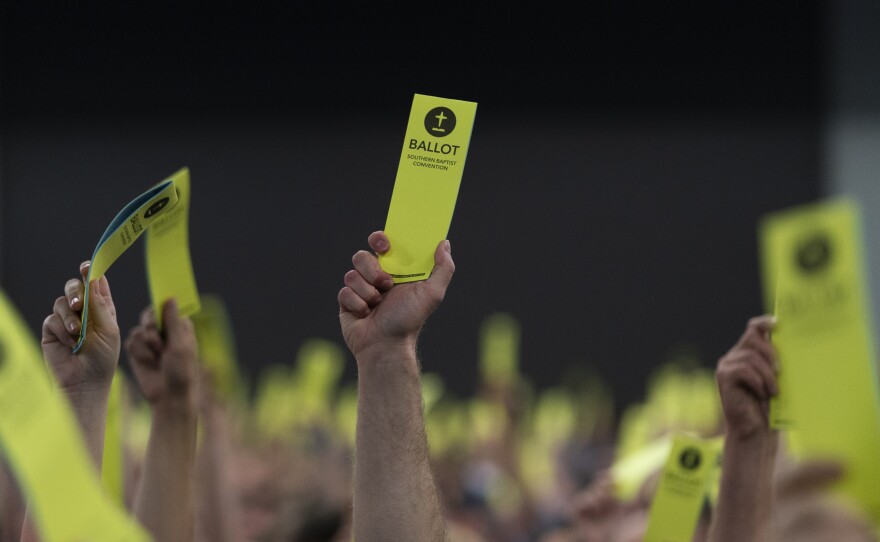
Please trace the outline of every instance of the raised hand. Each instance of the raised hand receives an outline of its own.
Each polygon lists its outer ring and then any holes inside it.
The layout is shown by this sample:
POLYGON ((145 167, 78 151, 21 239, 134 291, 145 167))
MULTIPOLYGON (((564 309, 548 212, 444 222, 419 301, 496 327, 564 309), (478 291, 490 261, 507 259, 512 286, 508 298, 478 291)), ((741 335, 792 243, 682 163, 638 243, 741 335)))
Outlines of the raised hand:
POLYGON ((190 406, 196 400, 195 390, 198 378, 197 346, 193 324, 188 318, 179 316, 175 300, 167 301, 163 308, 163 321, 165 325, 165 337, 160 333, 152 309, 148 308, 141 313, 140 324, 131 330, 125 342, 125 346, 136 378, 144 396, 153 406, 162 401, 187 401, 190 406))
POLYGON ((770 341, 770 332, 775 321, 773 317, 766 315, 750 319, 744 333, 737 343, 720 359, 717 367, 716 376, 727 426, 727 438, 747 438, 758 432, 769 430, 769 400, 778 393, 776 374, 776 353, 770 341))
MULTIPOLYGON (((343 336, 349 348, 357 359, 378 345, 386 347, 390 344, 413 348, 419 332, 425 321, 441 302, 455 270, 449 241, 442 241, 435 250, 435 267, 429 279, 412 283, 394 285, 391 275, 381 270, 376 255, 363 250, 356 253, 352 259, 354 269, 347 272, 344 278, 345 287, 339 292, 340 319, 343 336)), ((368 241, 371 248, 379 255, 390 250, 389 240, 382 231, 372 233, 368 241)))
POLYGON ((109 388, 118 362, 120 350, 120 333, 116 318, 116 311, 111 294, 108 279, 104 277, 92 282, 89 295, 89 320, 87 324, 87 339, 80 351, 76 354, 71 351, 78 339, 81 327, 81 315, 84 305, 84 282, 88 275, 90 262, 86 261, 80 265, 81 278, 70 279, 64 286, 64 295, 57 298, 54 304, 53 313, 43 321, 41 343, 45 361, 51 370, 59 386, 70 394, 93 389, 109 388))

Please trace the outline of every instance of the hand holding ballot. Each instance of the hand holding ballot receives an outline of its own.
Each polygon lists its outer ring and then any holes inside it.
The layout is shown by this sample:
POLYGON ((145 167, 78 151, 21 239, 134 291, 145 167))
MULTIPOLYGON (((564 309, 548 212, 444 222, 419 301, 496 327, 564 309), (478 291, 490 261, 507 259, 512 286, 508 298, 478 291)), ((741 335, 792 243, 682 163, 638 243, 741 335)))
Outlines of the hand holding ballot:
MULTIPOLYGON (((381 269, 376 255, 361 250, 352 257, 354 268, 344 275, 345 286, 338 294, 342 334, 358 365, 358 405, 353 493, 353 537, 362 542, 391 540, 424 541, 445 541, 445 524, 436 485, 430 469, 416 343, 422 325, 443 299, 455 269, 449 242, 444 240, 435 248, 433 272, 427 281, 394 285, 391 275, 381 269)), ((380 231, 369 235, 369 245, 379 255, 392 249, 386 233, 380 231)))
POLYGON ((750 319, 747 327, 739 341, 719 360, 716 376, 726 422, 728 438, 744 439, 769 429, 768 414, 770 398, 778 393, 776 377, 776 353, 769 336, 774 323, 774 317, 766 315, 750 319))
POLYGON ((81 314, 84 307, 84 281, 88 275, 90 262, 86 261, 80 265, 81 278, 70 279, 64 286, 64 295, 56 299, 52 313, 43 322, 41 342, 45 360, 52 371, 59 386, 69 394, 104 387, 109 390, 119 357, 120 347, 120 333, 116 318, 116 311, 107 278, 103 276, 92 283, 90 296, 88 301, 91 317, 87 323, 89 336, 82 349, 76 354, 71 352, 72 346, 76 344, 80 331, 81 314))
POLYGON ((143 466, 143 480, 139 487, 134 506, 135 515, 156 540, 191 540, 195 510, 193 482, 194 478, 197 422, 196 391, 198 376, 197 346, 193 324, 188 318, 179 315, 176 300, 172 299, 163 305, 164 332, 160 334, 156 316, 150 307, 141 313, 140 324, 131 330, 125 342, 126 349, 140 387, 153 412, 149 440, 143 466))
MULTIPOLYGON (((430 279, 412 284, 394 286, 392 277, 381 269, 375 255, 363 250, 356 253, 352 259, 354 269, 347 272, 344 278, 345 287, 338 294, 342 331, 346 343, 360 363, 362 354, 393 345, 414 349, 417 336, 424 322, 442 301, 455 269, 449 242, 444 240, 436 248, 434 255, 435 266, 430 279)), ((369 235, 369 245, 378 254, 384 254, 392 248, 385 233, 380 231, 369 235)))
POLYGON ((193 325, 190 319, 179 315, 176 300, 170 299, 163 307, 163 320, 165 324, 164 338, 160 332, 152 308, 147 308, 141 313, 140 324, 131 330, 125 342, 125 347, 135 375, 144 396, 154 408, 159 402, 176 403, 183 401, 188 405, 195 405, 196 394, 195 389, 198 377, 197 347, 193 325))
POLYGON ((778 394, 776 352, 770 341, 770 334, 776 321, 774 317, 765 315, 750 319, 741 338, 718 362, 716 375, 726 426, 726 435, 722 460, 722 472, 717 507, 713 519, 710 537, 710 542, 724 542, 729 540, 758 541, 766 540, 770 526, 770 511, 773 498, 773 468, 778 446, 778 433, 769 426, 769 400, 778 394))

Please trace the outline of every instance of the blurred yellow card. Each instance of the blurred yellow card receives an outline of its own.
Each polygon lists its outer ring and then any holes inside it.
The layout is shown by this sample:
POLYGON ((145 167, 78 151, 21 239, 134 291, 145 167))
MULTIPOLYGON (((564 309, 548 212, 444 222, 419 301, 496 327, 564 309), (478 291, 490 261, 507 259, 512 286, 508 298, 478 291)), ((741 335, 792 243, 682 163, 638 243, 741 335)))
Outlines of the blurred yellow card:
POLYGON ((190 194, 189 170, 184 168, 169 178, 157 184, 127 204, 116 216, 104 232, 94 251, 85 289, 80 337, 73 350, 78 353, 86 339, 90 282, 100 279, 110 267, 142 234, 147 233, 146 261, 152 301, 157 318, 161 318, 161 304, 170 297, 176 297, 180 314, 189 315, 199 310, 199 299, 193 275, 188 242, 188 213, 190 194))
POLYGON ((428 279, 434 266, 434 254, 437 247, 447 236, 459 190, 477 107, 476 103, 415 94, 412 106, 385 228, 391 244, 390 252, 379 256, 381 268, 393 276, 395 284, 428 279))
POLYGON ((78 426, 66 400, 48 376, 35 341, 6 297, 0 292, 0 448, 26 497, 43 542, 68 542, 78 540, 94 540, 124 542, 147 541, 150 537, 119 507, 114 505, 102 489, 94 465, 89 457, 78 426))
POLYGON ((145 248, 147 273, 153 309, 160 327, 161 323, 162 306, 171 297, 176 298, 179 314, 188 316, 200 311, 200 300, 193 272, 190 253, 188 232, 190 193, 190 178, 188 168, 183 168, 170 177, 176 188, 179 200, 176 206, 158 217, 147 234, 145 248))
POLYGON ((107 413, 105 420, 105 433, 101 477, 102 485, 109 497, 121 507, 125 507, 125 481, 124 468, 125 464, 123 448, 123 429, 126 406, 125 401, 126 376, 118 367, 113 378, 110 393, 108 398, 107 413))
POLYGON ((839 486, 842 492, 858 501, 875 520, 880 519, 880 411, 878 403, 872 322, 868 305, 870 297, 864 273, 859 210, 854 202, 842 198, 772 214, 760 223, 760 235, 766 310, 777 315, 778 322, 771 335, 780 363, 779 398, 771 403, 771 425, 788 429, 791 451, 798 457, 837 458, 844 463, 846 476, 839 486))
POLYGON ((243 401, 247 393, 247 387, 239 369, 233 326, 224 300, 219 295, 208 294, 201 296, 201 310, 192 317, 198 345, 200 359, 209 373, 214 389, 224 401, 243 401))
POLYGON ((703 506, 706 499, 706 491, 711 474, 717 467, 719 456, 719 448, 716 442, 681 434, 674 437, 672 447, 660 476, 649 514, 648 524, 643 540, 647 542, 691 542, 703 506))

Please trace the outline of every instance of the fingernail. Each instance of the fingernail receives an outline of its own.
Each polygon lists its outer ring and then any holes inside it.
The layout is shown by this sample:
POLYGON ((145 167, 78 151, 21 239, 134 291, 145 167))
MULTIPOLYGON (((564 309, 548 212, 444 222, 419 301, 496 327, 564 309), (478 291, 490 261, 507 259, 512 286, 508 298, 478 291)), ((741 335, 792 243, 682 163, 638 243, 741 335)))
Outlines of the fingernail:
POLYGON ((76 324, 71 322, 71 323, 68 324, 68 328, 70 332, 74 332, 76 329, 76 324))
POLYGON ((388 240, 384 238, 380 238, 377 242, 377 249, 382 252, 387 251, 389 247, 388 242, 388 240))
POLYGON ((70 306, 71 308, 79 302, 79 297, 73 297, 70 301, 70 306))
POLYGON ((444 243, 444 249, 446 252, 451 254, 451 245, 449 241, 450 240, 445 240, 444 243))

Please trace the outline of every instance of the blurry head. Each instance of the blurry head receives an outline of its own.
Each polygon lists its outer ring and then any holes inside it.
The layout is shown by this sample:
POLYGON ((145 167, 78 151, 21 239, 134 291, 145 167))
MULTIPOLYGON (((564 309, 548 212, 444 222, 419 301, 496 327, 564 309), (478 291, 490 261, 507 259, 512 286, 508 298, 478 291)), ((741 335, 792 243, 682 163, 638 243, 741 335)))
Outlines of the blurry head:
POLYGON ((805 542, 834 542, 842 540, 849 542, 873 542, 877 540, 873 533, 869 522, 857 508, 835 499, 827 493, 827 489, 843 477, 843 469, 839 463, 827 461, 813 461, 795 465, 788 465, 778 469, 776 501, 772 518, 773 539, 783 541, 795 540, 805 542))

